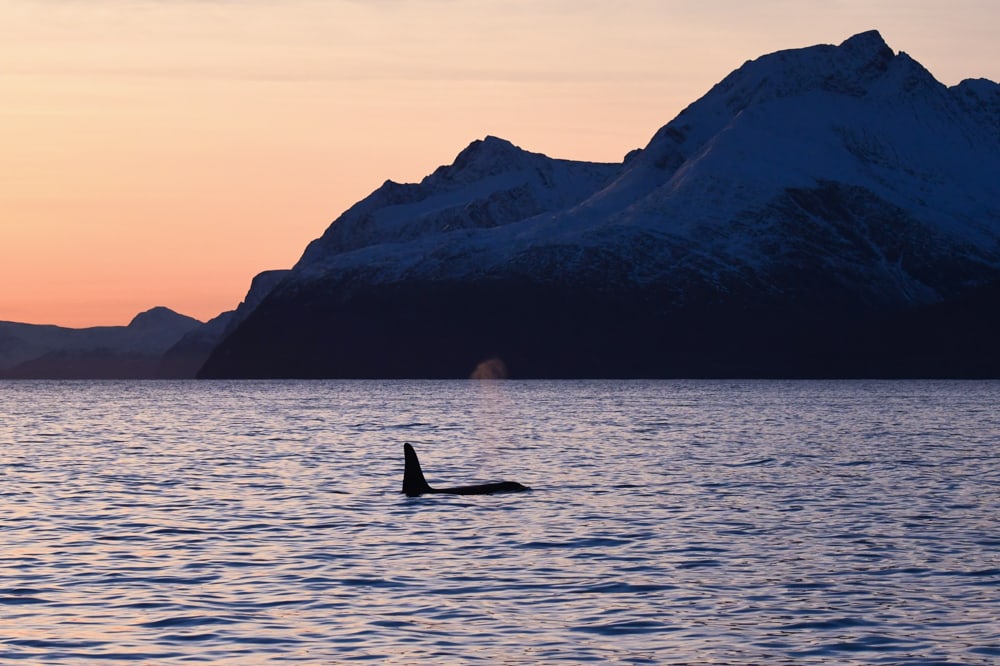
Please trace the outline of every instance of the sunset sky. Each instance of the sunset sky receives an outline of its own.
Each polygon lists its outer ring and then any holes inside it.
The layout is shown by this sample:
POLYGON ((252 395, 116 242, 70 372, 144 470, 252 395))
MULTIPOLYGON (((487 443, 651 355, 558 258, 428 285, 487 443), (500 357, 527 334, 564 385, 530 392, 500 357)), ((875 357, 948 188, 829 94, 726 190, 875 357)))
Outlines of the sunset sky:
POLYGON ((1000 81, 1000 3, 995 0, 764 0, 256 0, 0 0, 0 320, 75 326, 125 324, 138 312, 160 304, 203 320, 236 306, 256 272, 289 267, 340 212, 388 179, 412 183, 448 162, 471 141, 491 133, 550 156, 616 162, 744 61, 775 50, 841 41, 861 31, 877 28, 892 48, 908 52, 948 86, 976 76, 1000 81))

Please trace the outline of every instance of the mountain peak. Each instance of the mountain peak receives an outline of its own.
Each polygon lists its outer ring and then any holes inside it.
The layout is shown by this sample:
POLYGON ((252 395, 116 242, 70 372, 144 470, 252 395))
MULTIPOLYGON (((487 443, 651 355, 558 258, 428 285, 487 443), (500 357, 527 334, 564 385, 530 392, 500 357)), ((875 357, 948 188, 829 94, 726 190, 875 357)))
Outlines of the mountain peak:
POLYGON ((508 159, 526 154, 526 152, 509 141, 492 135, 487 135, 484 139, 475 140, 459 153, 453 166, 460 167, 473 163, 488 161, 492 162, 498 159, 508 159))
POLYGON ((717 84, 704 96, 687 107, 680 115, 659 131, 650 144, 647 157, 676 168, 684 158, 701 149, 705 142, 747 109, 779 100, 820 94, 859 99, 868 97, 893 100, 940 88, 929 72, 904 53, 897 54, 886 43, 878 30, 871 30, 853 35, 838 45, 824 44, 778 51, 747 61, 717 84))
POLYGON ((489 135, 483 139, 474 141, 459 153, 452 165, 440 168, 434 173, 449 180, 464 181, 473 180, 514 170, 523 165, 524 161, 534 155, 504 139, 489 135))
POLYGON ((128 325, 128 328, 156 328, 182 326, 195 326, 202 323, 197 320, 178 313, 164 306, 157 306, 136 315, 128 325))
POLYGON ((838 48, 844 51, 852 53, 868 60, 879 58, 885 60, 891 59, 894 55, 893 51, 887 44, 878 30, 870 30, 855 35, 842 42, 838 48))

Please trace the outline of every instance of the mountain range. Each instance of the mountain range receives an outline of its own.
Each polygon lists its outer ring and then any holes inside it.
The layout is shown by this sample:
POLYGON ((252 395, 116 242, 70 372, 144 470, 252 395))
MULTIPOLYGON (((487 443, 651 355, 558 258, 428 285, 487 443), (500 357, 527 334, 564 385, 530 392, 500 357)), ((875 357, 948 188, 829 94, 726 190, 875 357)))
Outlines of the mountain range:
POLYGON ((283 270, 264 271, 256 276, 244 301, 235 310, 224 312, 205 323, 160 306, 138 314, 127 326, 103 326, 78 329, 48 325, 0 322, 0 379, 192 379, 216 345, 237 326, 287 272, 283 270))
POLYGON ((454 160, 413 185, 387 182, 336 219, 291 270, 259 276, 237 315, 192 330, 165 358, 177 373, 209 377, 520 377, 1000 377, 1000 177, 1000 84, 979 78, 946 87, 907 54, 893 50, 872 30, 840 43, 776 52, 743 64, 617 164, 552 159, 492 136, 471 143, 454 160))
POLYGON ((161 363, 163 354, 187 334, 202 327, 202 323, 164 307, 157 307, 137 315, 127 326, 109 326, 74 329, 55 326, 0 322, 0 378, 134 378, 179 376, 161 363))

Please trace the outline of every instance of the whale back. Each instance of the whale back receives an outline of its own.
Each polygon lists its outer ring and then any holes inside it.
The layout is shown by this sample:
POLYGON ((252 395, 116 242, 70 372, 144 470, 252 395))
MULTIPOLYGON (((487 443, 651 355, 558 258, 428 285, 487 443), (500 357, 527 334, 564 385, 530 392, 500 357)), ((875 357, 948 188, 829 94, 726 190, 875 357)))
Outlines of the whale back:
POLYGON ((408 496, 416 496, 433 491, 426 481, 421 468, 419 460, 415 451, 409 443, 404 443, 404 451, 405 465, 402 492, 408 496))
POLYGON ((500 493, 525 491, 531 489, 517 482, 509 481, 498 482, 438 489, 433 489, 429 492, 460 495, 480 495, 500 493))

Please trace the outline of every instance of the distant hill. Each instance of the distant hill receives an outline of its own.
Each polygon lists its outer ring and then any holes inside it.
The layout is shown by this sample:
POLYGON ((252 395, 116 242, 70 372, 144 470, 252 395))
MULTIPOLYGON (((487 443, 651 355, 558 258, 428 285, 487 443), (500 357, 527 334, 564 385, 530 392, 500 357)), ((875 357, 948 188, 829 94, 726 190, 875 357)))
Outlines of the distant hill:
POLYGON ((491 136, 476 142, 418 184, 386 183, 339 217, 248 315, 224 336, 201 370, 202 377, 466 377, 485 360, 498 359, 513 377, 840 376, 1000 376, 1000 177, 1000 85, 986 80, 968 80, 947 88, 907 54, 894 52, 874 30, 833 45, 781 51, 745 63, 654 134, 647 146, 614 165, 552 159, 491 136))
POLYGON ((201 322, 163 307, 157 307, 137 315, 127 326, 112 326, 77 329, 54 326, 0 322, 0 377, 11 378, 134 378, 159 376, 160 357, 183 336, 201 326, 201 322))
POLYGON ((262 272, 253 279, 246 297, 235 310, 224 312, 205 323, 163 307, 156 307, 139 314, 126 326, 112 326, 77 329, 55 326, 0 322, 0 378, 34 379, 193 379, 208 356, 224 337, 246 318, 288 271, 272 270, 262 272))

